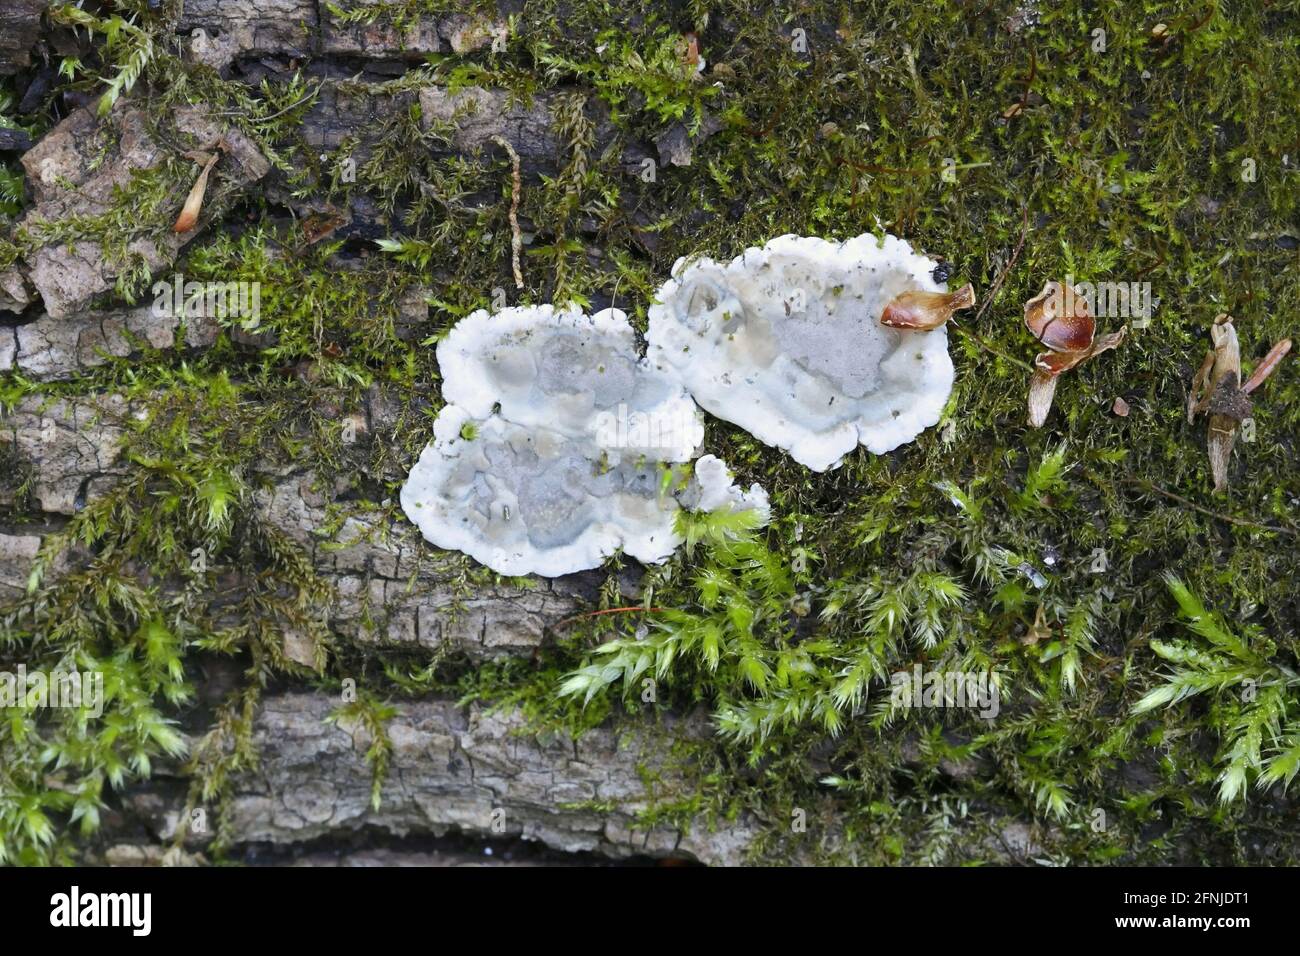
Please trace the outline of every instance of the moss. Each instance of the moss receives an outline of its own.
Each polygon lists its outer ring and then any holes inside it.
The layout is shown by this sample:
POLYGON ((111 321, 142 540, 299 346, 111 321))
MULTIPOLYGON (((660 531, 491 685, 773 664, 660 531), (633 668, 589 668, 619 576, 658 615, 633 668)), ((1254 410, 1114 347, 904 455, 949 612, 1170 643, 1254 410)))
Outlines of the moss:
MULTIPOLYGON (((888 456, 853 455, 839 470, 816 476, 725 423, 710 421, 706 448, 770 491, 775 519, 770 529, 700 528, 700 546, 645 574, 645 613, 621 612, 570 624, 536 660, 481 665, 388 652, 364 654, 364 688, 373 699, 454 690, 466 699, 522 707, 536 725, 580 731, 629 711, 709 709, 720 736, 690 747, 700 792, 660 795, 645 820, 725 820, 747 809, 764 822, 756 859, 896 864, 992 860, 1006 822, 1033 818, 1043 858, 1077 862, 1294 862, 1294 848, 1256 839, 1288 812, 1281 782, 1257 789, 1262 762, 1243 764, 1246 786, 1226 804, 1218 798, 1244 714, 1227 688, 1148 715, 1137 704, 1169 680, 1158 648, 1188 641, 1182 611, 1159 577, 1171 570, 1237 633, 1268 636, 1252 649, 1265 673, 1296 668, 1297 374, 1287 367, 1258 394, 1255 442, 1238 446, 1228 497, 1211 498, 1202 426, 1187 426, 1181 407, 1216 312, 1236 315, 1248 364, 1294 329, 1297 126, 1282 104, 1300 87, 1293 11, 1253 1, 1198 15, 1162 14, 1173 39, 1152 40, 1156 16, 1132 5, 1043 5, 1036 27, 1012 33, 1003 24, 1013 5, 820 4, 759 11, 733 2, 624 9, 589 0, 529 3, 504 51, 439 58, 382 90, 402 103, 423 83, 470 83, 561 95, 557 121, 569 151, 553 174, 525 180, 520 217, 536 225, 521 300, 617 301, 643 323, 646 303, 679 255, 729 257, 782 232, 841 237, 885 229, 910 238, 994 300, 950 338, 958 379, 944 424, 888 456), (1123 347, 1065 375, 1045 429, 1025 427, 1025 369, 1036 345, 1020 324, 1020 303, 1068 272, 1078 279, 1150 282, 1159 306, 1123 347), (914 666, 1000 674, 1004 709, 991 725, 962 710, 889 708, 887 675, 914 666), (710 114, 721 129, 694 142, 690 167, 659 166, 654 183, 623 173, 620 148, 710 114), (676 36, 693 28, 710 67, 698 84, 675 66, 676 36), (617 144, 597 152, 588 105, 606 109, 617 144), (639 697, 646 674, 659 684, 654 705, 639 697), (1133 408, 1123 419, 1109 411, 1118 395, 1133 408)), ((253 227, 197 245, 182 265, 188 275, 263 281, 263 345, 238 347, 229 336, 183 371, 171 353, 106 368, 49 392, 97 391, 131 381, 152 406, 190 408, 204 444, 140 434, 131 492, 155 502, 140 519, 116 495, 74 520, 74 533, 185 577, 184 547, 205 539, 208 508, 229 495, 218 561, 257 554, 301 596, 316 587, 303 561, 241 523, 244 466, 261 455, 353 481, 351 507, 375 514, 427 437, 438 377, 429 343, 511 281, 508 164, 450 156, 412 112, 397 111, 377 150, 358 141, 362 176, 343 184, 295 132, 314 88, 301 78, 254 92, 160 56, 139 81, 158 104, 201 98, 227 109, 277 157, 298 195, 335 203, 363 195, 388 214, 392 241, 360 261, 357 245, 310 244, 259 201, 241 208, 253 227), (349 446, 310 409, 356 409, 368 385, 383 382, 405 405, 398 433, 349 446), (432 316, 398 336, 399 299, 427 283, 432 316), (214 384, 225 368, 240 400, 232 405, 214 384), (340 255, 362 266, 340 273, 340 255)), ((70 624, 38 646, 126 656, 139 735, 126 756, 111 755, 73 728, 89 808, 99 801, 105 773, 161 746, 147 737, 185 684, 168 670, 186 642, 244 655, 255 686, 288 611, 263 594, 238 629, 200 638, 201 581, 180 605, 121 573, 38 592, 12 626, 9 647, 37 646, 32 615, 58 609, 70 624), (138 628, 157 617, 179 643, 151 671, 138 628)), ((65 851, 39 820, 67 820, 70 802, 42 785, 34 750, 10 767, 30 819, 13 859, 65 851)), ((615 561, 594 610, 622 607, 615 561)), ((238 739, 248 699, 240 696, 217 728, 238 739)), ((239 760, 205 769, 216 790, 239 760)))
POLYGON ((28 223, 14 231, 14 243, 26 252, 45 245, 58 244, 74 249, 79 242, 92 242, 102 250, 103 260, 117 275, 114 291, 117 298, 133 304, 149 285, 152 277, 143 255, 129 248, 134 244, 145 242, 157 245, 173 225, 168 215, 175 202, 175 197, 186 193, 193 178, 192 166, 174 158, 169 158, 157 167, 147 170, 133 170, 128 184, 115 190, 106 212, 92 215, 68 215, 53 221, 40 220, 28 223))
POLYGON ((471 0, 467 3, 442 0, 381 0, 381 2, 358 4, 343 2, 327 2, 324 7, 332 23, 339 25, 376 24, 391 27, 395 32, 402 33, 417 27, 422 18, 435 18, 452 14, 477 14, 483 17, 496 17, 496 8, 492 3, 481 0, 471 0))

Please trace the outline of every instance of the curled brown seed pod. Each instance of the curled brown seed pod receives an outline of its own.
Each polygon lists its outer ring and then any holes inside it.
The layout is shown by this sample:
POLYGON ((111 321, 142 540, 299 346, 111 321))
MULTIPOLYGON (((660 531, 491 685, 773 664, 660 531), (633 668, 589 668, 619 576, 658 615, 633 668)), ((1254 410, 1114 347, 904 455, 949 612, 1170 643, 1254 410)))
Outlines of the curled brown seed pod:
POLYGON ((1219 314, 1211 328, 1212 346, 1194 377, 1188 402, 1188 421, 1193 422, 1197 414, 1208 413, 1207 448, 1215 494, 1228 488, 1228 467, 1241 423, 1252 416, 1251 395, 1276 369, 1291 347, 1291 339, 1285 339, 1277 343, 1260 363, 1246 384, 1241 384, 1241 357, 1239 340, 1231 316, 1219 314))
POLYGON ((1027 329, 1049 350, 1036 355, 1028 396, 1029 422, 1032 427, 1042 427, 1051 408, 1058 376, 1099 354, 1119 346, 1125 339, 1128 327, 1122 327, 1115 333, 1097 336, 1096 323, 1088 308, 1087 301, 1070 287, 1059 282, 1048 281, 1040 293, 1026 302, 1024 308, 1024 321, 1027 329))
POLYGON ((189 232, 196 227, 201 210, 211 170, 219 158, 219 152, 210 154, 193 154, 190 158, 201 164, 202 169, 188 196, 181 212, 173 227, 175 233, 189 232))

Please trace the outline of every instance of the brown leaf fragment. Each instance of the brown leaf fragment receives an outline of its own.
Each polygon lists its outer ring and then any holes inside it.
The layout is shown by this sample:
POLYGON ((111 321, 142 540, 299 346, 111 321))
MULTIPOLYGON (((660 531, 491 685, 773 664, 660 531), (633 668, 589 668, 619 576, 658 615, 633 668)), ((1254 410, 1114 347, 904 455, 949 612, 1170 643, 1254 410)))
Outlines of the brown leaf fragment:
POLYGON ((1193 398, 1199 389, 1205 393, 1189 409, 1189 419, 1199 412, 1208 411, 1207 449, 1215 493, 1224 492, 1228 486, 1228 468, 1240 423, 1251 417, 1252 407, 1250 396, 1273 372, 1292 346, 1290 338, 1278 342, 1261 362, 1245 385, 1240 385, 1240 346, 1231 318, 1225 314, 1220 314, 1211 330, 1215 345, 1211 364, 1209 355, 1193 384, 1193 398), (1203 380, 1206 366, 1212 365, 1207 381, 1203 380))
POLYGON ((1219 381, 1231 373, 1240 377, 1240 349, 1239 340, 1231 316, 1221 312, 1215 319, 1211 329, 1211 336, 1215 352, 1215 360, 1210 381, 1211 389, 1217 388, 1219 381))
POLYGON ((1057 375, 1039 369, 1032 376, 1028 394, 1029 424, 1035 428, 1042 427, 1051 409, 1058 380, 1057 375))
POLYGON ((1117 332, 1104 335, 1096 339, 1093 345, 1088 351, 1087 358, 1091 358, 1102 353, 1116 348, 1123 343, 1127 334, 1127 326, 1122 326, 1117 332))
POLYGON ((1190 392, 1188 397, 1187 418, 1189 424, 1193 423, 1196 415, 1203 411, 1209 392, 1209 384, 1210 376, 1215 360, 1215 350, 1209 349, 1201 366, 1194 376, 1190 392))
MULTIPOLYGON (((1222 492, 1228 487, 1228 468, 1240 423, 1250 417, 1252 406, 1248 390, 1241 386, 1240 344, 1231 316, 1221 312, 1215 319, 1210 331, 1214 347, 1194 377, 1188 408, 1189 422, 1198 414, 1208 411, 1207 450, 1215 494, 1222 492)), ((1253 391, 1268 376, 1289 348, 1289 343, 1280 343, 1269 353, 1249 385, 1253 391)))
POLYGON ((1212 414, 1209 419, 1207 447, 1213 481, 1213 492, 1218 493, 1225 491, 1228 486, 1227 470, 1239 425, 1237 420, 1225 416, 1212 414))
POLYGON ((348 224, 351 220, 350 216, 338 213, 318 213, 307 217, 303 222, 303 233, 307 245, 312 245, 331 235, 341 227, 348 224))
POLYGON ((1032 624, 1020 639, 1020 643, 1025 646, 1034 646, 1042 640, 1051 636, 1051 628, 1046 624, 1044 608, 1041 604, 1036 608, 1035 618, 1032 624))
POLYGON ((1067 285, 1049 280, 1040 293, 1026 302, 1024 308, 1024 324, 1049 351, 1040 353, 1035 357, 1035 371, 1029 389, 1029 421, 1032 427, 1040 427, 1046 419, 1054 396, 1056 377, 1101 353, 1118 347, 1126 338, 1127 326, 1122 327, 1116 332, 1096 337, 1096 324, 1088 309, 1086 300, 1067 285))
POLYGON ((1283 357, 1288 354, 1292 346, 1292 340, 1288 338, 1277 342, 1242 387, 1242 391, 1248 394, 1257 389, 1275 370, 1283 357))
POLYGON ((700 60, 699 48, 697 35, 693 32, 687 32, 684 37, 684 44, 683 57, 685 64, 693 68, 698 67, 700 60))
POLYGON ((173 228, 174 233, 184 233, 193 230, 197 224, 211 171, 220 156, 217 152, 212 154, 191 154, 190 158, 202 163, 202 169, 187 198, 183 208, 173 228))
POLYGON ((1036 355, 1034 364, 1037 368, 1046 373, 1055 376, 1069 370, 1082 363, 1090 355, 1086 349, 1078 352, 1062 353, 1043 352, 1036 355))

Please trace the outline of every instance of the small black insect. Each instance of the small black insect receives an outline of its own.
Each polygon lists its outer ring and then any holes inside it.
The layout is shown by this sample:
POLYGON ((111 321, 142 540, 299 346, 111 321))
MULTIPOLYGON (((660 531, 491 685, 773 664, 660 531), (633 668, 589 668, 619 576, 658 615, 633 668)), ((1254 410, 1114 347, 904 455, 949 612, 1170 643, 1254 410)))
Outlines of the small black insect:
POLYGON ((953 270, 951 262, 944 261, 937 264, 932 271, 932 277, 936 283, 946 283, 951 276, 953 270))

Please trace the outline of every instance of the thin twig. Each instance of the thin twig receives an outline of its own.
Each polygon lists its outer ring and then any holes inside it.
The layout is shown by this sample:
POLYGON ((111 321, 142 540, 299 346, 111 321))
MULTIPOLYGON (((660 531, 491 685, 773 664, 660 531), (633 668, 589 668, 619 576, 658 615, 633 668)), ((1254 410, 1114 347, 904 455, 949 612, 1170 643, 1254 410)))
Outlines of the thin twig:
MULTIPOLYGON (((977 323, 988 310, 1010 270, 1018 259, 1026 239, 1028 228, 1028 205, 1022 208, 1022 229, 1016 245, 1011 256, 1006 264, 995 278, 983 303, 972 320, 972 324, 977 323)), ((993 346, 972 329, 965 328, 953 317, 949 321, 952 326, 970 338, 987 351, 1019 366, 1032 374, 1036 370, 1028 362, 1010 355, 993 346)))
POLYGON ((616 301, 617 293, 623 277, 623 273, 621 270, 616 280, 612 293, 609 307, 610 311, 616 309, 616 301))
POLYGON ((977 312, 973 321, 978 322, 991 306, 1007 275, 1016 262, 1026 240, 1029 222, 1028 208, 1026 204, 1022 210, 1022 228, 1019 238, 1011 256, 990 287, 989 292, 983 304, 977 312))
POLYGON ((962 326, 953 318, 948 321, 955 329, 973 340, 987 351, 1023 368, 1031 373, 1035 371, 1032 365, 1022 359, 1012 356, 993 346, 973 331, 962 326))
POLYGON ((511 246, 512 254, 512 267, 517 290, 522 290, 525 286, 521 269, 522 238, 517 216, 521 194, 521 164, 519 155, 510 143, 503 137, 498 135, 492 139, 507 152, 512 162, 512 194, 509 218, 512 234, 511 246))
POLYGON ((1249 379, 1242 387, 1242 391, 1248 394, 1257 389, 1274 371, 1281 360, 1290 350, 1293 342, 1288 338, 1281 341, 1274 345, 1262 362, 1258 365, 1249 379))
POLYGON ((1300 537, 1300 531, 1288 527, 1269 525, 1232 516, 1203 507, 1188 499, 1158 486, 1146 479, 1134 478, 1120 479, 1122 483, 1135 485, 1168 498, 1184 506, 1203 514, 1235 525, 1300 537))

